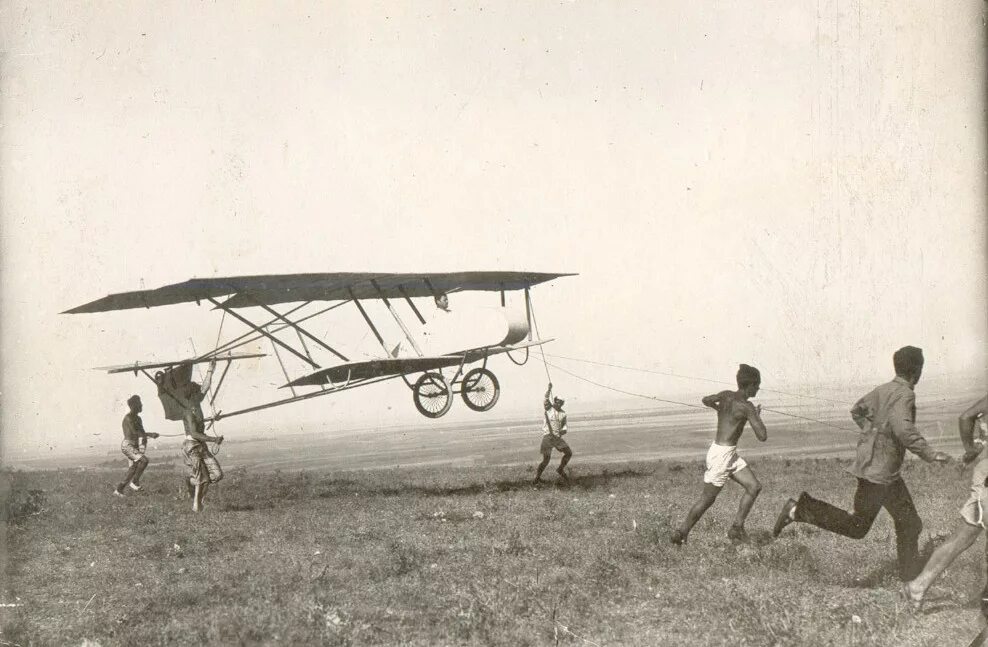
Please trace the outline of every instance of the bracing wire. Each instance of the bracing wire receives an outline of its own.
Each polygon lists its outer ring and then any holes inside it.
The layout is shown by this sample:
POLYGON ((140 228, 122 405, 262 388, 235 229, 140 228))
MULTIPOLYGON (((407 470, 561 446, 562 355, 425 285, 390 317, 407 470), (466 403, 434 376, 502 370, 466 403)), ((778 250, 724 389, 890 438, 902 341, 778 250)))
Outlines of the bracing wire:
POLYGON ((214 349, 214 354, 220 347, 220 341, 225 320, 226 310, 223 310, 222 313, 221 320, 218 331, 214 349))
MULTIPOLYGON (((658 397, 650 395, 629 391, 598 382, 572 372, 554 364, 547 364, 553 368, 575 378, 605 389, 632 396, 670 404, 674 404, 696 409, 705 409, 708 407, 658 397)), ((854 432, 854 430, 822 420, 762 407, 762 411, 769 412, 784 416, 812 422, 840 430, 854 432)))

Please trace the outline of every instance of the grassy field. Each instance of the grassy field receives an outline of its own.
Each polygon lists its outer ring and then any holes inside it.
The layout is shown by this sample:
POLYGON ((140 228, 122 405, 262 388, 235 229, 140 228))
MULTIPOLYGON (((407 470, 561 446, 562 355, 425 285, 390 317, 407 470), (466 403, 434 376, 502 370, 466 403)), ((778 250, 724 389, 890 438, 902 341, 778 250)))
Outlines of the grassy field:
MULTIPOLYGON (((8 516, 0 625, 0 645, 163 645, 167 644, 610 645, 967 645, 982 627, 976 602, 983 583, 984 540, 965 554, 932 590, 927 612, 913 617, 897 599, 892 525, 883 513, 867 538, 854 542, 800 525, 789 527, 778 541, 769 541, 768 530, 783 499, 804 489, 846 506, 854 488, 841 460, 764 458, 751 461, 765 488, 747 525, 756 543, 733 547, 724 536, 741 491, 731 484, 681 549, 664 540, 698 492, 702 466, 698 462, 586 463, 576 459, 572 486, 531 487, 532 467, 426 467, 383 470, 269 473, 234 467, 210 494, 205 512, 195 516, 182 496, 178 466, 154 463, 145 476, 145 489, 120 501, 109 492, 121 469, 4 472, 8 516)), ((905 474, 925 524, 924 539, 953 528, 966 483, 954 467, 939 468, 912 461, 905 474)))

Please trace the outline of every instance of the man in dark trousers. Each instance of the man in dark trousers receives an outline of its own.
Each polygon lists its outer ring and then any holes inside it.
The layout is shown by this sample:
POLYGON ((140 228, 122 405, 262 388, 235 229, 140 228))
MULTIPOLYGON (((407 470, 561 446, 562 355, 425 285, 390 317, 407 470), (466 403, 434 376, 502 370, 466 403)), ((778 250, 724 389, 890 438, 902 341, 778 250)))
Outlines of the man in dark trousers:
POLYGON ((128 486, 136 492, 141 489, 139 481, 142 474, 149 462, 146 456, 146 443, 148 437, 157 438, 159 434, 146 432, 139 414, 143 411, 140 396, 134 395, 127 400, 129 411, 122 420, 123 438, 121 445, 121 451, 127 458, 129 462, 129 468, 124 480, 115 487, 114 494, 121 497, 128 486))
POLYGON ((896 377, 891 381, 877 387, 858 401, 851 411, 852 418, 862 431, 858 442, 855 462, 849 471, 858 479, 854 499, 853 512, 849 513, 803 492, 797 500, 789 499, 784 505, 773 528, 773 535, 777 537, 784 527, 795 521, 809 523, 826 530, 855 539, 863 538, 869 531, 880 509, 884 507, 892 517, 896 535, 899 577, 905 582, 914 579, 923 567, 917 546, 922 524, 900 472, 907 449, 927 462, 945 463, 950 459, 945 453, 934 451, 915 427, 916 410, 914 389, 922 373, 924 360, 921 348, 906 345, 892 355, 896 377))

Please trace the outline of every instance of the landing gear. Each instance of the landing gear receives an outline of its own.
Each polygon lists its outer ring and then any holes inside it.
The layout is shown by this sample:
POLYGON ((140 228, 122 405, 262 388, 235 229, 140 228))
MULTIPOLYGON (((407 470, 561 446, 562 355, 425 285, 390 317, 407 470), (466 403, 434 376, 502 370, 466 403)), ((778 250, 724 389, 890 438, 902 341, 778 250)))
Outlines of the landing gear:
POLYGON ((468 372, 461 381, 461 396, 466 406, 472 410, 480 412, 487 411, 494 407, 499 398, 500 392, 499 384, 494 374, 485 368, 477 368, 468 372))
POLYGON ((427 372, 418 379, 413 388, 413 397, 416 408, 423 415, 430 418, 438 418, 446 414, 452 406, 452 389, 441 373, 433 372, 427 372))

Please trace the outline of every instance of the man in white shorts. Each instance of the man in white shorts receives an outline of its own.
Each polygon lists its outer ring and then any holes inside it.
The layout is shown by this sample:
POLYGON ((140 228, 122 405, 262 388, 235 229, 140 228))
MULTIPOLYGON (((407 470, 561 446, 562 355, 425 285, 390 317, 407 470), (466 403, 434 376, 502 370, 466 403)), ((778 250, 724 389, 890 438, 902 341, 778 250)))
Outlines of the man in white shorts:
MULTIPOLYGON (((960 509, 961 522, 947 540, 935 550, 919 575, 903 585, 903 594, 911 605, 917 609, 921 607, 925 593, 932 584, 957 557, 975 543, 985 528, 985 509, 988 505, 988 456, 983 456, 973 470, 970 495, 960 509)), ((965 451, 963 462, 970 465, 982 453, 984 438, 975 439, 975 429, 978 419, 988 419, 988 394, 962 413, 959 419, 959 432, 965 451)), ((982 613, 988 617, 988 583, 982 593, 982 613)))
POLYGON ((737 453, 737 443, 744 429, 746 422, 750 424, 757 438, 761 441, 767 440, 767 431, 760 418, 761 406, 754 406, 748 399, 756 395, 760 387, 760 372, 752 366, 741 364, 736 376, 738 391, 725 391, 702 398, 703 404, 718 411, 718 423, 716 436, 707 453, 704 486, 700 499, 694 504, 680 528, 672 533, 670 541, 677 546, 685 543, 690 530, 714 502, 729 479, 736 481, 745 489, 734 522, 728 532, 728 538, 735 542, 745 542, 749 540, 743 525, 761 489, 760 483, 746 463, 737 453))
POLYGON ((145 431, 140 414, 142 410, 142 402, 139 396, 133 395, 127 401, 129 411, 122 420, 123 439, 121 446, 121 451, 128 460, 128 471, 124 480, 115 487, 114 494, 123 498, 125 489, 129 486, 132 490, 137 491, 141 489, 139 481, 149 462, 146 456, 146 448, 147 438, 157 438, 159 434, 145 431))

